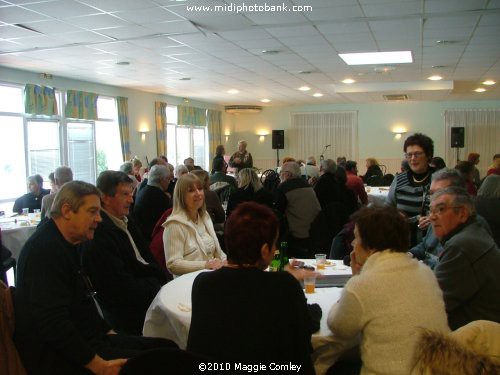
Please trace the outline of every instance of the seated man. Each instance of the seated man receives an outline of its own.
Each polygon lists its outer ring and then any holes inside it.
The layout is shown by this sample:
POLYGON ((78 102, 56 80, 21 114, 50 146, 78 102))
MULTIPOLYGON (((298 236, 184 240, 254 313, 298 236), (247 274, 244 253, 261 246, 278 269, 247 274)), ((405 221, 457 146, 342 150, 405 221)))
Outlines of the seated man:
POLYGON ((276 209, 286 216, 290 233, 289 244, 289 255, 299 257, 308 257, 309 239, 309 233, 311 224, 321 210, 320 205, 312 187, 301 177, 301 173, 299 165, 295 162, 285 162, 280 172, 281 184, 277 187, 275 205, 276 209))
POLYGON ((96 228, 101 223, 99 192, 95 186, 81 181, 74 181, 63 186, 54 202, 52 218, 42 223, 24 246, 18 260, 16 290, 14 294, 15 318, 15 331, 14 340, 28 374, 116 374, 128 358, 154 347, 175 346, 171 341, 162 339, 124 336, 111 331, 99 314, 92 297, 93 292, 87 278, 81 271, 79 253, 93 236, 96 228))
POLYGON ((151 253, 137 226, 128 218, 130 206, 133 201, 132 196, 133 189, 131 179, 123 172, 107 170, 101 173, 97 180, 97 186, 101 193, 102 211, 101 209, 102 224, 96 230, 94 239, 83 254, 83 265, 97 293, 96 297, 102 309, 105 320, 118 332, 140 334, 147 309, 159 290, 167 281, 165 272, 159 267, 151 253))
POLYGON ((41 218, 50 217, 50 212, 55 196, 60 189, 64 184, 68 182, 73 181, 73 173, 70 167, 65 166, 61 166, 55 169, 54 176, 54 183, 56 191, 50 194, 43 197, 41 207, 41 218))
POLYGON ((234 189, 238 188, 236 180, 234 177, 227 175, 227 169, 228 165, 224 161, 223 159, 214 159, 213 168, 214 172, 210 176, 210 185, 211 185, 217 182, 227 182, 234 189))
POLYGON ((346 188, 352 191, 355 195, 357 201, 364 205, 368 205, 368 199, 367 194, 364 187, 364 183, 362 179, 357 175, 358 171, 356 161, 349 160, 345 164, 346 175, 347 179, 346 184, 346 188))
POLYGON ((20 197, 16 199, 13 208, 13 213, 22 213, 22 208, 28 208, 30 213, 34 212, 34 209, 41 209, 42 198, 50 193, 50 189, 43 189, 43 178, 37 174, 38 175, 28 176, 27 180, 29 192, 20 197))
POLYGON ((475 320, 487 320, 500 322, 500 301, 498 297, 500 293, 500 251, 492 238, 488 233, 477 221, 473 202, 465 189, 454 187, 448 187, 433 193, 430 210, 430 219, 435 235, 442 243, 443 249, 439 256, 439 261, 434 271, 443 293, 450 328, 454 330, 475 320))
POLYGON ((153 230, 157 221, 166 210, 172 207, 172 201, 170 196, 166 194, 169 185, 173 177, 166 165, 154 165, 149 172, 147 185, 137 193, 134 209, 134 215, 143 236, 148 243, 150 242, 153 230))

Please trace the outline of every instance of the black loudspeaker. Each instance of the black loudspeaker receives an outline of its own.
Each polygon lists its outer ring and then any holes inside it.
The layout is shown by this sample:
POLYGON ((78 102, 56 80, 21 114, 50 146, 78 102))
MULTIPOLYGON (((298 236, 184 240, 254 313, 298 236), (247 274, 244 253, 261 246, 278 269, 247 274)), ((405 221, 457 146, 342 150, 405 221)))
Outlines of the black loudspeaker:
POLYGON ((463 148, 464 146, 464 140, 465 128, 463 127, 452 127, 451 130, 451 147, 454 148, 463 148))
POLYGON ((284 149, 284 130, 273 130, 272 133, 272 148, 275 149, 284 149))

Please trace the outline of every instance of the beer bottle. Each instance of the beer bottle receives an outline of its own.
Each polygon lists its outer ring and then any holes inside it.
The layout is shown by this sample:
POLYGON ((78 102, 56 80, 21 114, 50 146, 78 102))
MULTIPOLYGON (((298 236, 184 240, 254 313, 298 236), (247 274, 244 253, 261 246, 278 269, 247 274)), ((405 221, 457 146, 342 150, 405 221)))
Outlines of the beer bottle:
POLYGON ((280 271, 284 269, 287 264, 289 264, 289 261, 287 249, 287 243, 286 241, 282 241, 280 245, 280 252, 281 258, 280 267, 280 271))
POLYGON ((278 272, 281 268, 281 261, 280 250, 276 249, 275 252, 274 257, 269 267, 269 271, 272 272, 278 272))

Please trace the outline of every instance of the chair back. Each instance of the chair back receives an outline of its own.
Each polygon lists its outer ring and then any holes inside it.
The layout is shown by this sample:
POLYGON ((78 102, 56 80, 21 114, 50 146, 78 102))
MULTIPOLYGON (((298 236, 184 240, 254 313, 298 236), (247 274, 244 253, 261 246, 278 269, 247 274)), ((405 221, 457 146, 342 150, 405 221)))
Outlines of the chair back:
POLYGON ((13 336, 15 325, 15 319, 12 295, 14 288, 8 286, 0 280, 0 359, 0 374, 19 375, 26 375, 26 372, 23 366, 18 352, 13 341, 13 336))
POLYGON ((383 180, 382 176, 376 175, 372 175, 366 180, 366 184, 369 186, 382 186, 382 180, 383 180))
POLYGON ((151 252, 155 259, 158 263, 162 269, 168 271, 166 267, 166 262, 164 250, 163 237, 164 228, 162 225, 171 214, 173 209, 174 208, 168 208, 162 215, 158 220, 153 230, 151 242, 149 246, 151 252))
POLYGON ((261 176, 261 181, 263 185, 263 187, 267 189, 269 191, 274 194, 277 188, 280 183, 280 178, 278 173, 271 169, 267 169, 269 170, 264 171, 261 176))
POLYGON ((390 186, 392 183, 395 177, 393 174, 387 174, 383 176, 381 180, 381 185, 379 186, 390 186))

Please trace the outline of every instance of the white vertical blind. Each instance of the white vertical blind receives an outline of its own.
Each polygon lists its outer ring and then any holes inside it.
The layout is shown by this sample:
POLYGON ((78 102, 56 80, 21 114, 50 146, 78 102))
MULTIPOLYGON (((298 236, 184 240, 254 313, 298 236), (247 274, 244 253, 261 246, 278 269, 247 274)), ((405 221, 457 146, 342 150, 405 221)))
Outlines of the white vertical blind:
POLYGON ((293 156, 300 159, 305 159, 312 154, 318 159, 326 145, 331 145, 324 153, 325 159, 335 159, 339 156, 344 156, 348 159, 357 160, 358 156, 357 111, 342 111, 344 112, 310 113, 292 113, 292 117, 291 122, 292 126, 290 140, 290 146, 293 156))

